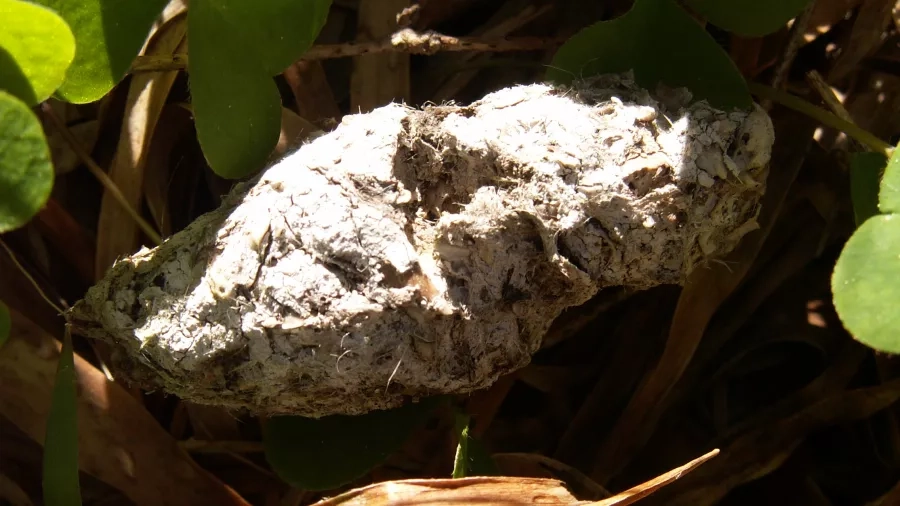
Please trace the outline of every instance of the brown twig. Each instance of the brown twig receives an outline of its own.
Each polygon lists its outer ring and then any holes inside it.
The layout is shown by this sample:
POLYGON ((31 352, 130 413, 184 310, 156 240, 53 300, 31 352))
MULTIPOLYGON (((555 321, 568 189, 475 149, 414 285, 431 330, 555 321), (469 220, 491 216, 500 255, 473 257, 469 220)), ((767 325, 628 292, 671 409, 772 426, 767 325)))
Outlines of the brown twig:
MULTIPOLYGON (((470 37, 454 37, 431 31, 417 32, 411 29, 403 29, 380 41, 368 41, 314 46, 301 56, 299 60, 320 60, 389 52, 403 52, 420 55, 431 55, 441 52, 457 51, 498 52, 543 50, 562 43, 562 38, 522 37, 488 40, 470 37)), ((133 62, 131 73, 179 70, 186 68, 188 56, 184 54, 140 56, 133 62)))

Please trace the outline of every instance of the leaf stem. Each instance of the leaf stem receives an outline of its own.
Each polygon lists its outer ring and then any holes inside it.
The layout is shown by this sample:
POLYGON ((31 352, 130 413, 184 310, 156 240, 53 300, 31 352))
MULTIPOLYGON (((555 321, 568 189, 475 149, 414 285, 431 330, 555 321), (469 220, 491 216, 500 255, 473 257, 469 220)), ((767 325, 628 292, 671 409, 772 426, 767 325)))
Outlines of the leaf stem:
POLYGON ((747 82, 751 93, 759 97, 767 99, 804 114, 829 127, 842 131, 875 152, 881 153, 890 159, 894 147, 880 139, 870 132, 851 122, 845 120, 832 113, 794 95, 759 83, 747 82))
POLYGON ((122 207, 130 217, 134 220, 144 233, 154 244, 158 245, 162 243, 162 238, 144 218, 132 207, 116 184, 85 150, 78 140, 56 114, 47 102, 42 102, 41 107, 42 112, 48 117, 76 154, 100 182, 104 188, 122 207))

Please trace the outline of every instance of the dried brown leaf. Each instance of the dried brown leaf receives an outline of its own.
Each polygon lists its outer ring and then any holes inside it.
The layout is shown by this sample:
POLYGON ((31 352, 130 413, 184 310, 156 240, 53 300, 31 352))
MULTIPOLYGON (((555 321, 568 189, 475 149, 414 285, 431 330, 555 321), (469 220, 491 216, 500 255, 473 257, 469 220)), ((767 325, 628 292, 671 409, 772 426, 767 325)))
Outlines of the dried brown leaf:
POLYGON ((336 497, 318 502, 315 506, 400 506, 405 505, 428 506, 444 506, 450 504, 488 506, 563 505, 578 504, 576 498, 571 495, 559 481, 546 479, 501 477, 476 477, 474 478, 426 480, 407 480, 379 483, 347 492, 336 497))

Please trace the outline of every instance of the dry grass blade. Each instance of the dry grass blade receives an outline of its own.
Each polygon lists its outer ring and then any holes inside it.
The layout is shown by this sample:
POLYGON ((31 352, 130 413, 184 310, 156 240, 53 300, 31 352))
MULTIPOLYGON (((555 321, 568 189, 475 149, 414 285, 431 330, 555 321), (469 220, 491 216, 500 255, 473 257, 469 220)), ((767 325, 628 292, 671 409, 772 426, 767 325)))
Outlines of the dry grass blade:
POLYGON ((711 459, 720 453, 719 449, 715 449, 698 458, 642 484, 638 485, 607 499, 595 502, 589 506, 624 506, 632 504, 639 500, 672 483, 711 459))
MULTIPOLYGON (((410 54, 395 52, 393 53, 362 55, 355 58, 350 87, 351 95, 350 111, 368 112, 391 101, 408 102, 410 97, 410 54)), ((410 5, 408 0, 362 0, 359 6, 357 31, 360 43, 370 39, 377 39, 387 36, 396 29, 396 15, 410 5)))
MULTIPOLYGON (((140 208, 143 198, 145 177, 144 172, 153 134, 171 88, 178 72, 165 72, 135 75, 130 82, 125 114, 115 155, 108 176, 120 190, 129 206, 136 209, 140 208)), ((121 212, 120 202, 108 189, 103 196, 98 224, 98 230, 95 272, 100 276, 120 256, 132 253, 139 245, 139 230, 136 222, 121 212)), ((148 43, 146 54, 171 55, 184 45, 186 30, 186 14, 182 12, 171 18, 161 26, 148 43)))
POLYGON ((723 451, 715 466, 710 466, 692 475, 663 493, 660 503, 669 506, 702 506, 715 504, 735 487, 759 478, 778 468, 811 431, 821 428, 867 418, 897 402, 900 397, 900 380, 893 380, 879 386, 859 389, 832 395, 793 413, 773 423, 760 426, 736 438, 723 451))
POLYGON ((884 40, 882 36, 885 29, 892 21, 892 10, 895 5, 895 0, 866 0, 861 3, 851 32, 842 45, 842 51, 828 74, 828 81, 834 82, 847 76, 857 68, 862 59, 874 51, 884 40))
POLYGON ((318 502, 315 506, 401 506, 405 505, 426 506, 444 506, 451 504, 486 506, 566 505, 581 504, 565 488, 560 481, 546 479, 499 477, 477 477, 473 478, 426 480, 408 480, 384 482, 353 490, 332 498, 318 502))
MULTIPOLYGON (((117 384, 108 381, 104 374, 76 355, 75 366, 78 384, 78 403, 79 457, 81 469, 120 490, 137 504, 201 505, 246 505, 245 501, 193 461, 134 398, 117 384)), ((0 413, 36 441, 43 441, 60 344, 13 308, 13 332, 0 355, 0 413)))

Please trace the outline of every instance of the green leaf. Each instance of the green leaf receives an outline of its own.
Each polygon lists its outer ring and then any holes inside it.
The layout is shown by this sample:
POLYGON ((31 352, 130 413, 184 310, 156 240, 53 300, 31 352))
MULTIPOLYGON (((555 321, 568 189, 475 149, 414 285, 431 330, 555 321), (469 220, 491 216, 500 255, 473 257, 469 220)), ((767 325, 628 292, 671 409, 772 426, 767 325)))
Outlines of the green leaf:
POLYGON ((616 19, 599 22, 584 29, 568 40, 556 53, 546 77, 550 80, 564 84, 570 84, 574 79, 609 73, 621 73, 632 69, 638 84, 653 91, 659 81, 671 87, 687 87, 697 100, 707 99, 711 105, 724 110, 736 108, 749 109, 752 103, 746 82, 726 52, 722 50, 705 30, 671 0, 636 0, 630 11, 616 19))
POLYGON ((327 490, 336 488, 362 476, 385 459, 400 447, 414 429, 423 423, 442 398, 427 399, 392 410, 378 411, 359 416, 332 416, 316 419, 288 416, 273 417, 265 425, 263 441, 267 460, 278 475, 286 482, 296 487, 308 490, 327 490))
POLYGON ((469 431, 469 424, 470 418, 467 414, 457 413, 455 419, 455 430, 458 442, 454 462, 452 473, 452 478, 456 479, 466 477, 468 469, 467 465, 468 461, 469 431))
POLYGON ((71 335, 67 328, 60 354, 50 412, 48 417, 44 445, 43 472, 43 499, 46 506, 77 506, 81 504, 79 480, 76 384, 76 379, 71 335))
POLYGON ((38 119, 26 104, 0 89, 0 234, 24 225, 35 214, 41 209, 48 199, 53 183, 54 173, 48 146, 38 119))
POLYGON ((11 328, 11 316, 8 307, 0 300, 0 349, 3 346, 10 336, 11 328))
POLYGON ((851 197, 857 226, 861 225, 864 221, 873 216, 879 214, 878 201, 879 187, 883 171, 888 161, 883 154, 872 152, 860 152, 853 154, 850 160, 850 183, 851 197))
POLYGON ((85 103, 97 100, 103 96, 124 77, 134 59, 145 42, 153 23, 169 0, 35 0, 58 12, 71 28, 74 33, 76 44, 75 58, 66 75, 66 80, 57 92, 65 100, 75 103, 85 103))
POLYGON ((470 420, 469 416, 461 413, 456 416, 455 426, 458 443, 452 475, 453 478, 461 478, 469 476, 490 476, 499 475, 499 471, 489 452, 479 440, 469 434, 469 426, 470 420))
POLYGON ((879 207, 882 213, 900 213, 900 149, 895 148, 889 160, 882 179, 879 195, 879 207))
POLYGON ((30 105, 34 105, 48 98, 62 83, 75 54, 75 39, 70 29, 63 19, 47 8, 28 2, 17 0, 0 0, 0 17, 3 21, 3 28, 0 32, 0 87, 30 105))
POLYGON ((832 281, 832 288, 835 307, 845 327, 856 339, 877 350, 892 353, 900 353, 900 312, 897 305, 900 300, 900 247, 900 214, 874 216, 863 223, 847 242, 835 266, 832 281))
POLYGON ((783 27, 788 21, 801 13, 811 0, 687 0, 688 6, 716 26, 735 33, 746 36, 762 36, 776 31, 783 27))
POLYGON ((188 14, 189 59, 188 64, 198 138, 205 156, 212 169, 221 176, 231 178, 243 177, 261 168, 277 142, 280 130, 281 102, 278 90, 272 78, 309 48, 323 25, 331 0, 274 0, 254 3, 243 0, 192 0, 188 14))

